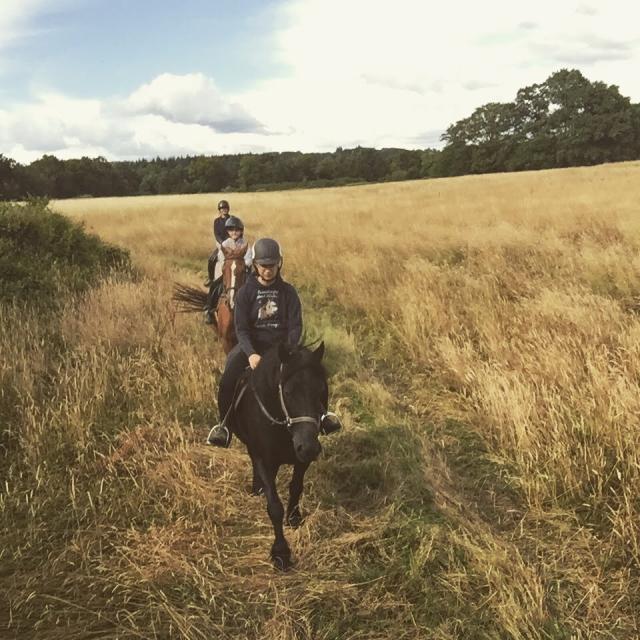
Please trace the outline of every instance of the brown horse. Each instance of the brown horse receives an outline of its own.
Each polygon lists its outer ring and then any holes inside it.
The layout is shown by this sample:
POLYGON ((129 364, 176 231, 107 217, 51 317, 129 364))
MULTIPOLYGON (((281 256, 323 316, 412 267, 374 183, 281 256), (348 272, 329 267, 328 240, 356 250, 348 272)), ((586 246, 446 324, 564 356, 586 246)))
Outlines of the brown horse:
MULTIPOLYGON (((248 245, 240 249, 230 249, 223 247, 224 262, 222 268, 223 282, 223 290, 216 307, 214 314, 214 322, 225 354, 229 352, 237 342, 234 327, 234 316, 235 298, 237 291, 244 283, 246 279, 246 273, 244 257, 248 249, 248 245)), ((201 312, 206 308, 208 301, 208 292, 199 288, 175 283, 172 299, 177 303, 179 312, 201 312)))
POLYGON ((237 291, 244 283, 246 279, 246 273, 244 257, 248 248, 247 244, 241 249, 221 247, 224 257, 222 269, 223 285, 223 291, 219 299, 215 312, 216 324, 225 354, 229 352, 237 342, 234 324, 234 316, 235 298, 237 291))

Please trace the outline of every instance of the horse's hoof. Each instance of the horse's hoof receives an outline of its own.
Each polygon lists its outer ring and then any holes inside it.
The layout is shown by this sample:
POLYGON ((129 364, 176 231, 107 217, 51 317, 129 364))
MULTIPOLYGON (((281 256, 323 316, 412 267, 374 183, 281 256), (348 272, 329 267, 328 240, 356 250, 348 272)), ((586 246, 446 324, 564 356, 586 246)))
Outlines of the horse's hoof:
POLYGON ((272 556, 272 559, 274 567, 277 571, 286 572, 292 568, 294 564, 290 557, 284 556, 272 556))
POLYGON ((293 528, 297 528, 301 526, 304 521, 304 519, 301 513, 297 508, 287 516, 286 521, 287 525, 293 528))

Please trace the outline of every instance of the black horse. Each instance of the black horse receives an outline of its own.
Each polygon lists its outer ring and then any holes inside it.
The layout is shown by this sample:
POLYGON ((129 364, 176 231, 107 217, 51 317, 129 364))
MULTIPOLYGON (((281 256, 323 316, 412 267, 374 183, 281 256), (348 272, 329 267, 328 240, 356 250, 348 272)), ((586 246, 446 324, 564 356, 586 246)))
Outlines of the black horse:
POLYGON ((324 352, 324 342, 313 351, 304 346, 292 347, 282 344, 275 345, 264 354, 257 368, 249 374, 247 387, 227 421, 230 428, 246 446, 253 465, 252 494, 257 495, 265 494, 267 501, 267 510, 274 528, 275 538, 271 551, 271 558, 278 569, 286 570, 292 565, 291 552, 283 533, 283 521, 296 528, 302 521, 299 500, 303 490, 303 478, 310 464, 322 452, 318 438, 321 417, 326 409, 328 396, 327 375, 321 363, 324 352), (276 476, 282 464, 294 465, 290 488, 286 513, 276 490, 276 476))

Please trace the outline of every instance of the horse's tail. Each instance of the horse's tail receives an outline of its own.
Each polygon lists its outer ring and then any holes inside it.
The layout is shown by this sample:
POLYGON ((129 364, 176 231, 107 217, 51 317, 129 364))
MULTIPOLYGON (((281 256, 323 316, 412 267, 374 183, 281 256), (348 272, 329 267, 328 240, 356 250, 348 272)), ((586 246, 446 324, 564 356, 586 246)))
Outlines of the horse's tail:
POLYGON ((195 312, 201 312, 206 308, 208 300, 208 293, 200 288, 181 284, 182 283, 174 283, 172 299, 176 304, 178 312, 186 313, 195 312))

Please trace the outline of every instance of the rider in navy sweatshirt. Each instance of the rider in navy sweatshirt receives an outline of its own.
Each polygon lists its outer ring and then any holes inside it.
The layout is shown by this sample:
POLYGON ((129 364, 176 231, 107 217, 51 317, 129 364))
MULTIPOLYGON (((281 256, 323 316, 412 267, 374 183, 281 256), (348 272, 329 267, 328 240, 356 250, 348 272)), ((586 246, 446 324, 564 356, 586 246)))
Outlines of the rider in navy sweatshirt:
POLYGON ((235 320, 236 333, 240 347, 248 359, 253 354, 261 354, 269 347, 278 342, 285 342, 291 345, 298 345, 302 332, 302 315, 300 299, 294 287, 282 279, 279 273, 269 284, 262 284, 255 273, 251 273, 236 297, 235 320))
MULTIPOLYGON (((294 287, 282 279, 279 272, 282 262, 280 248, 277 242, 269 238, 261 238, 254 246, 254 271, 237 293, 235 307, 235 326, 238 343, 228 354, 218 393, 218 404, 221 422, 212 428, 207 440, 209 444, 225 447, 229 445, 231 436, 224 422, 233 401, 237 381, 248 365, 253 369, 259 364, 261 356, 269 347, 280 342, 297 345, 302 335, 302 313, 300 299, 294 287)), ((324 433, 330 433, 342 428, 336 415, 328 412, 323 415, 321 428, 324 433)))

